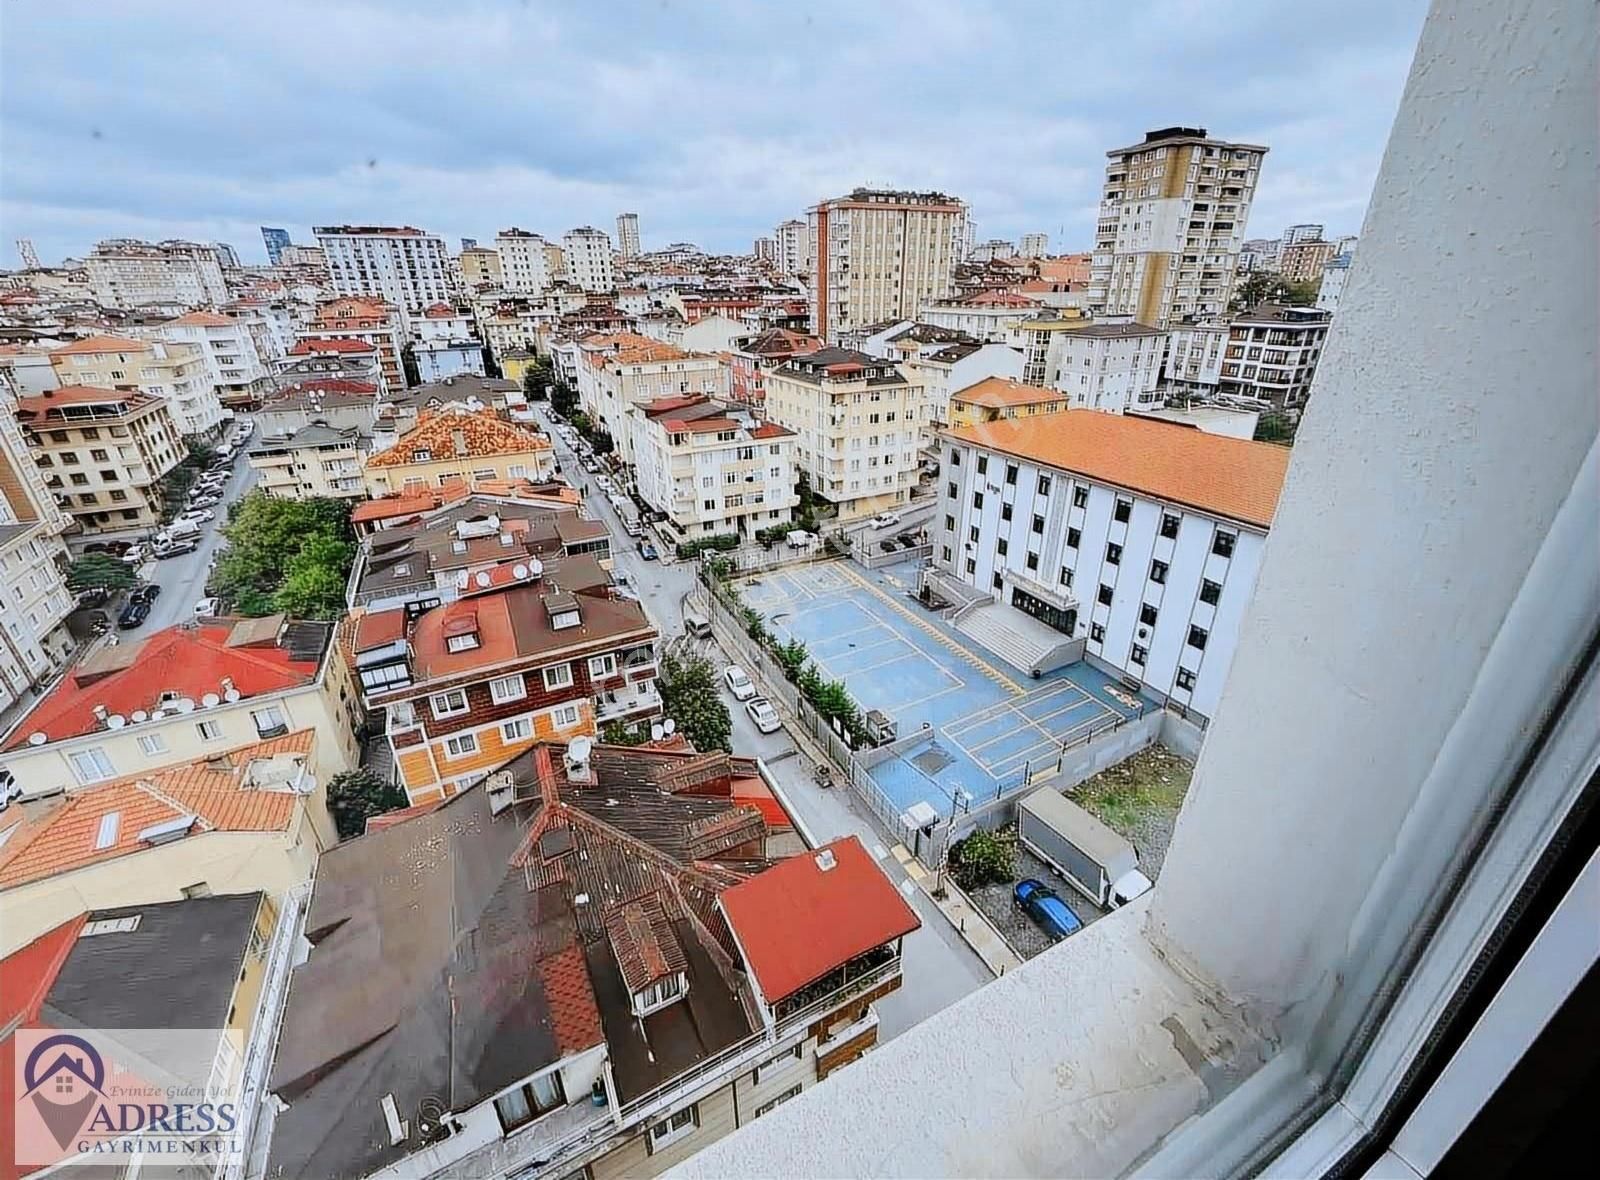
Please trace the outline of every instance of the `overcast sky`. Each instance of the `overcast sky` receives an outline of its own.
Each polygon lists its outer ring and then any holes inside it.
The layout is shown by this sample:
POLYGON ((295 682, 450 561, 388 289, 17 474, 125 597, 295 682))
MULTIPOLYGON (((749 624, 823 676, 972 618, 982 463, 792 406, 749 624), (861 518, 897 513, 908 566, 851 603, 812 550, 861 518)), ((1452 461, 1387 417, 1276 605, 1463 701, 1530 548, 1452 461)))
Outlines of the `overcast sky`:
POLYGON ((587 0, 164 2, 160 0, 3 0, 0 12, 0 265, 16 265, 14 238, 30 237, 47 265, 113 236, 229 241, 246 261, 265 261, 258 226, 283 226, 307 243, 313 223, 401 223, 488 240, 509 224, 554 235, 585 222, 612 232, 618 211, 637 211, 646 249, 685 239, 715 251, 745 251, 777 222, 862 183, 942 189, 971 202, 981 239, 1048 231, 1053 251, 1090 247, 1105 151, 1167 124, 1205 126, 1215 135, 1269 146, 1248 235, 1275 237, 1287 223, 1324 222, 1331 235, 1358 231, 1425 10, 1422 0, 1356 0, 1323 6, 1267 0, 980 2, 976 0, 696 0, 587 0))

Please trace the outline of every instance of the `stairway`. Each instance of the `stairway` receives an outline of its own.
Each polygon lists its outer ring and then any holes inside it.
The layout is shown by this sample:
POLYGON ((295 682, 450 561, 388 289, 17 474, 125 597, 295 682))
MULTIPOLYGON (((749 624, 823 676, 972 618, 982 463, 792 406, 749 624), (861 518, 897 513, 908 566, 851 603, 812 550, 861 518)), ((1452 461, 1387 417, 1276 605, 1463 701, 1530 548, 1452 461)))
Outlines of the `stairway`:
POLYGON ((956 627, 969 638, 1025 674, 1035 676, 1073 662, 1078 656, 1079 645, 1067 636, 1014 608, 1000 604, 986 604, 978 607, 956 619, 956 627))

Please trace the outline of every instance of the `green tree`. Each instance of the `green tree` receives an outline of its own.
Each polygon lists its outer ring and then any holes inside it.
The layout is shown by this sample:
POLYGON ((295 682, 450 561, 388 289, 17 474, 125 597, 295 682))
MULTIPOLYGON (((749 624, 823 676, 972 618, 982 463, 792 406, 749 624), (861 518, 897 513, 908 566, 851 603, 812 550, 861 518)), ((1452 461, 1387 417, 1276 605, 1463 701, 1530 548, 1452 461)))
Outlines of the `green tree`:
POLYGON ((529 401, 543 401, 546 397, 547 374, 535 366, 530 366, 524 371, 523 380, 523 391, 529 401))
POLYGON ((796 681, 808 660, 808 653, 805 644, 796 638, 776 646, 773 654, 787 677, 792 682, 796 681))
POLYGON ((627 746, 636 746, 644 743, 649 737, 648 730, 622 721, 611 721, 601 728, 599 740, 604 744, 627 746))
POLYGON ((311 619, 335 618, 344 613, 346 583, 353 559, 353 547, 328 535, 314 535, 286 564, 284 581, 273 595, 274 608, 295 617, 311 619))
POLYGON ((1009 882, 1015 879, 1016 850, 1013 842, 995 833, 980 828, 950 846, 948 857, 949 867, 958 886, 965 891, 987 884, 1009 882))
POLYGON ((678 729, 702 752, 718 749, 731 751, 731 716, 718 690, 718 676, 711 663, 702 656, 669 654, 661 660, 661 673, 657 682, 666 715, 676 721, 678 729))
POLYGON ((563 381, 555 381, 550 394, 551 405, 557 413, 563 417, 570 417, 577 403, 577 396, 575 391, 563 381))
POLYGON ((354 554, 348 502, 330 499, 282 500, 254 491, 231 507, 229 521, 221 530, 230 547, 220 555, 211 584, 238 614, 258 616, 281 610, 304 617, 332 619, 344 612, 343 592, 354 554))
POLYGON ((769 636, 764 624, 763 616, 753 608, 743 607, 741 611, 742 622, 749 637, 759 643, 764 643, 769 636))
POLYGON ((1230 304, 1230 311, 1237 313, 1250 309, 1261 303, 1274 303, 1292 306, 1309 306, 1315 302, 1320 283, 1314 280, 1290 281, 1276 274, 1258 271, 1250 273, 1236 285, 1230 304))
POLYGON ((327 790, 328 806, 335 822, 337 832, 343 840, 363 835, 369 817, 408 806, 409 802, 404 790, 369 768, 360 768, 336 774, 329 782, 327 790))
POLYGON ((132 587, 137 580, 132 569, 127 563, 106 554, 96 552, 86 554, 70 564, 66 577, 66 582, 69 589, 75 592, 98 589, 118 591, 132 587))

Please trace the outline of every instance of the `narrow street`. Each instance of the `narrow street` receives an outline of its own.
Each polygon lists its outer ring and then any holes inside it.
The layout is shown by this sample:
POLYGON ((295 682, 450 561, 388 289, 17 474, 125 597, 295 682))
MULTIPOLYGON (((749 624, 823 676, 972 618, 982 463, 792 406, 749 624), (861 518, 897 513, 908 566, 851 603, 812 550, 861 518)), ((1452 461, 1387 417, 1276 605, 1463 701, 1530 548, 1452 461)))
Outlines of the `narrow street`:
MULTIPOLYGON (((904 985, 900 990, 877 1002, 882 1038, 892 1038, 992 980, 989 970, 920 889, 914 886, 889 850, 889 842, 844 785, 820 789, 811 778, 812 759, 799 749, 787 729, 765 736, 758 731, 741 704, 724 691, 723 698, 732 716, 734 753, 760 758, 780 787, 793 813, 819 843, 856 834, 921 917, 922 928, 906 939, 904 985)), ((639 556, 637 539, 627 536, 618 513, 559 434, 548 429, 562 473, 575 485, 587 486, 586 507, 591 517, 604 521, 612 534, 614 575, 625 576, 651 620, 665 638, 683 635, 682 605, 695 580, 692 562, 646 561, 639 556)), ((698 643, 719 670, 731 661, 713 641, 698 643)), ((908 526, 904 524, 883 533, 887 536, 908 526)))

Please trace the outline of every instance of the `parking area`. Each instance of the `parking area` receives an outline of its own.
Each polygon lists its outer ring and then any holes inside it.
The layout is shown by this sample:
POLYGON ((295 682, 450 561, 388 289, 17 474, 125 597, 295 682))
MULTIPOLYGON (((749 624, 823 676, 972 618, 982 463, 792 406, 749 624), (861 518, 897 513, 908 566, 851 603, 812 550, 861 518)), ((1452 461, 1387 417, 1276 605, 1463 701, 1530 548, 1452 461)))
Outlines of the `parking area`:
MULTIPOLYGON (((1006 942, 1020 958, 1029 959, 1054 945, 1058 942, 1013 901, 1014 881, 982 885, 968 892, 969 899, 998 930, 1006 942)), ((1057 872, 1020 845, 1016 851, 1016 881, 1033 878, 1055 892, 1086 927, 1107 913, 1079 891, 1057 872)))
POLYGON ((739 585, 744 602, 764 615, 767 627, 782 640, 801 639, 825 677, 842 680, 862 708, 883 710, 896 720, 902 739, 928 725, 926 739, 871 769, 874 781, 901 812, 923 801, 945 816, 1018 783, 1043 766, 1054 765, 1061 748, 1119 716, 1133 716, 1142 707, 1100 671, 1082 662, 1034 680, 1022 678, 905 595, 906 571, 893 567, 875 576, 844 560, 755 575, 739 585))

